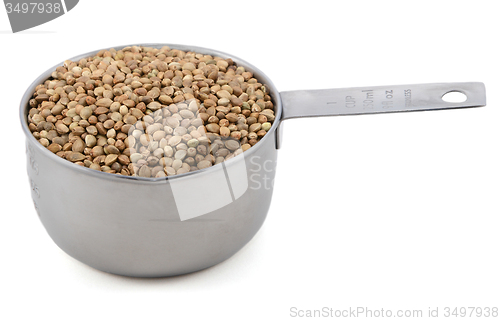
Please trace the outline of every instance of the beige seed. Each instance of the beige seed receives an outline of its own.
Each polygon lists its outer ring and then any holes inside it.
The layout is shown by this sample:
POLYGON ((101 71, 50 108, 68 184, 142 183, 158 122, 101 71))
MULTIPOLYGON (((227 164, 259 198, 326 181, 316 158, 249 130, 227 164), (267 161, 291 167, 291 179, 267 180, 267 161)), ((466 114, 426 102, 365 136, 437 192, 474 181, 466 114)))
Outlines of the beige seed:
POLYGON ((110 154, 106 156, 105 160, 105 164, 106 166, 110 166, 115 162, 117 161, 118 157, 118 155, 116 154, 110 154))
POLYGON ((94 110, 94 114, 97 115, 103 115, 108 113, 109 109, 105 107, 98 107, 94 110))
POLYGON ((85 155, 81 154, 83 153, 75 152, 69 152, 69 155, 67 157, 68 160, 72 162, 74 162, 81 161, 85 159, 85 155))
POLYGON ((111 120, 115 121, 113 122, 118 122, 122 120, 123 118, 122 114, 118 112, 113 112, 111 115, 111 120))
POLYGON ((168 175, 164 174, 166 173, 162 171, 158 171, 155 176, 155 178, 167 177, 166 176, 168 175))
POLYGON ((96 163, 92 163, 89 167, 91 169, 101 171, 101 167, 97 164, 96 163))
POLYGON ((206 124, 206 128, 208 132, 215 133, 219 133, 219 129, 220 129, 219 125, 214 123, 211 123, 207 125, 206 124))
POLYGON ((82 153, 84 150, 86 146, 86 145, 82 139, 80 138, 78 138, 73 142, 71 150, 72 149, 73 153, 74 152, 82 153))
POLYGON ((259 113, 265 116, 266 116, 266 117, 269 122, 273 122, 275 120, 275 116, 273 111, 269 109, 265 109, 259 113))
POLYGON ((129 114, 125 116, 124 121, 126 124, 130 124, 132 125, 136 123, 137 122, 137 118, 134 116, 129 114))
POLYGON ((179 168, 181 169, 177 170, 176 174, 178 175, 182 174, 190 172, 189 171, 189 169, 183 168, 179 168))
POLYGON ((164 148, 164 152, 165 156, 170 157, 172 157, 174 153, 174 151, 172 147, 170 146, 165 146, 164 148))
POLYGON ((139 160, 143 158, 143 155, 138 153, 133 153, 130 157, 130 161, 133 163, 137 163, 139 160))
POLYGON ((249 131, 253 132, 257 132, 261 129, 262 125, 259 123, 255 123, 251 125, 250 124, 249 131))
POLYGON ((175 159, 172 164, 172 168, 177 171, 179 169, 182 167, 182 160, 178 159, 175 159))
POLYGON ((217 97, 222 98, 230 99, 231 95, 227 90, 219 90, 217 93, 217 97))
POLYGON ((230 100, 226 98, 222 98, 218 100, 218 105, 221 106, 228 106, 230 102, 230 100))
POLYGON ((139 170, 138 175, 141 177, 151 177, 151 170, 148 165, 143 165, 139 170))
POLYGON ((97 100, 95 104, 96 106, 101 107, 110 107, 113 102, 111 99, 107 98, 102 98, 98 100, 97 100))
POLYGON ((42 138, 38 141, 43 145, 41 146, 47 147, 51 144, 50 143, 48 139, 46 138, 42 138))
POLYGON ((164 172, 165 172, 167 176, 171 176, 176 175, 176 170, 173 168, 169 166, 164 168, 164 172))
POLYGON ((104 150, 102 146, 97 146, 93 147, 90 153, 91 156, 95 158, 96 157, 103 155, 104 155, 104 150))
POLYGON ((113 84, 113 77, 111 75, 107 74, 102 77, 102 82, 109 85, 113 84))
POLYGON ((64 105, 60 104, 56 104, 51 110, 52 115, 60 115, 62 111, 66 108, 64 105))
POLYGON ((178 160, 182 160, 186 157, 187 153, 187 151, 185 150, 179 150, 175 153, 174 157, 177 161, 178 158, 178 160))
POLYGON ((95 146, 97 142, 97 140, 95 136, 89 134, 85 136, 85 143, 87 147, 91 148, 95 146))
POLYGON ((119 108, 119 113, 123 116, 127 114, 129 110, 127 106, 123 105, 122 104, 119 108))
POLYGON ((239 148, 240 146, 240 142, 236 140, 228 139, 225 143, 226 148, 232 151, 233 151, 239 148))
POLYGON ((167 117, 167 125, 173 128, 177 128, 180 124, 180 122, 177 118, 173 117, 169 117, 168 119, 167 117))
POLYGON ((183 118, 190 119, 194 118, 195 116, 193 112, 189 110, 185 109, 186 110, 181 110, 179 113, 183 118))
POLYGON ((103 148, 103 149, 106 154, 119 154, 120 152, 118 148, 116 146, 112 145, 108 145, 103 148))
POLYGON ((80 117, 85 120, 86 120, 91 116, 93 112, 92 113, 92 108, 88 106, 87 106, 83 108, 82 108, 80 112, 80 117))
POLYGON ((203 161, 198 162, 197 166, 200 170, 201 169, 207 168, 212 166, 212 163, 211 162, 206 160, 201 160, 203 161))
POLYGON ((163 157, 159 160, 159 164, 164 167, 168 167, 172 165, 173 161, 173 159, 169 157, 163 157))
POLYGON ((140 137, 140 143, 144 146, 148 146, 153 139, 151 135, 147 134, 142 134, 140 137))
POLYGON ((108 130, 106 135, 108 138, 112 138, 116 137, 116 132, 114 128, 112 128, 108 130))
POLYGON ((159 141, 166 136, 166 135, 165 131, 161 130, 154 132, 153 137, 153 138, 155 141, 159 141))
POLYGON ((185 70, 192 71, 196 69, 195 65, 192 63, 186 63, 182 66, 182 70, 185 70))
POLYGON ((231 132, 229 128, 227 127, 220 127, 220 135, 224 137, 228 137, 229 136, 231 132))
POLYGON ((169 139, 168 144, 171 146, 175 146, 179 144, 181 142, 182 138, 181 136, 173 136, 169 139))
POLYGON ((161 108, 161 104, 158 102, 154 101, 150 103, 147 106, 147 108, 153 111, 155 111, 161 108))
POLYGON ((121 155, 119 155, 117 160, 118 160, 119 163, 123 165, 127 165, 130 164, 130 160, 129 157, 123 154, 121 155))
POLYGON ((158 99, 161 104, 168 105, 172 103, 173 101, 171 97, 166 95, 160 95, 158 98, 158 99))
POLYGON ((47 147, 51 152, 56 153, 62 150, 62 146, 58 144, 54 143, 51 144, 47 147))
POLYGON ((59 134, 64 134, 68 133, 70 129, 64 124, 62 123, 60 123, 56 125, 56 129, 59 134))

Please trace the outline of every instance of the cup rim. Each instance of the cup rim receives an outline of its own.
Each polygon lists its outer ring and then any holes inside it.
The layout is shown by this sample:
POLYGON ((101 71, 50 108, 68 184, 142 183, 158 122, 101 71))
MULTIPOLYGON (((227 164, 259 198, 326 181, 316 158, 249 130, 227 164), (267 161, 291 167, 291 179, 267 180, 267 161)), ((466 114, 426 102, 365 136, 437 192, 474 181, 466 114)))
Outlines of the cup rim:
POLYGON ((96 55, 99 51, 113 49, 119 50, 131 46, 151 47, 160 49, 165 46, 175 49, 211 55, 221 57, 225 59, 230 58, 239 66, 243 66, 247 70, 251 71, 258 80, 269 87, 271 91, 270 94, 273 99, 275 118, 271 128, 264 137, 253 146, 246 151, 228 160, 204 169, 200 169, 195 171, 176 175, 157 178, 149 178, 145 177, 120 175, 113 173, 109 173, 98 171, 82 166, 78 165, 60 157, 50 151, 39 143, 32 134, 28 127, 27 115, 29 110, 29 102, 37 86, 45 81, 57 67, 63 65, 64 61, 50 68, 37 77, 26 90, 21 99, 19 113, 22 128, 28 143, 30 143, 42 153, 59 164, 73 170, 79 171, 83 174, 109 179, 113 179, 152 183, 169 181, 176 179, 181 179, 188 176, 200 174, 223 169, 222 165, 229 166, 244 159, 244 157, 251 157, 259 147, 263 145, 268 139, 276 139, 274 133, 277 129, 280 123, 282 114, 282 105, 279 92, 272 82, 261 70, 244 60, 233 55, 220 51, 208 48, 180 44, 158 43, 143 43, 139 44, 129 44, 109 47, 91 51, 66 60, 78 61, 83 58, 96 55))

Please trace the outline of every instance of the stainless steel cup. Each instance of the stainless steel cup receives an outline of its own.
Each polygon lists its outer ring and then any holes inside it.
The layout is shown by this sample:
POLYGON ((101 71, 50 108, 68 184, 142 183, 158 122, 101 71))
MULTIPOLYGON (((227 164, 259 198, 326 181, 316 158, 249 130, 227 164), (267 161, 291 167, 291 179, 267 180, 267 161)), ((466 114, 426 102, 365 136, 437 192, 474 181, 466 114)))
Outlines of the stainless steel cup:
MULTIPOLYGON (((269 87, 275 107, 276 118, 271 129, 257 144, 242 154, 210 168, 166 178, 146 178, 122 176, 95 171, 72 163, 55 155, 36 141, 27 126, 28 103, 37 85, 49 77, 55 67, 49 69, 35 80, 23 96, 20 108, 21 123, 26 137, 27 166, 33 201, 40 220, 55 243, 70 256, 96 269, 120 275, 139 277, 161 277, 179 275, 204 269, 228 259, 251 240, 265 220, 271 202, 278 150, 282 141, 281 122, 288 118, 411 111, 485 106, 485 89, 483 83, 456 83, 392 86, 279 92, 268 77, 254 66, 232 55, 209 49, 191 46, 163 44, 141 44, 147 46, 160 48, 166 45, 172 48, 203 53, 227 58, 253 72, 254 76, 269 87), (466 102, 452 103, 443 101, 441 96, 452 91, 459 91, 467 96, 466 102)), ((98 50, 71 59, 76 60, 97 54, 98 50)))

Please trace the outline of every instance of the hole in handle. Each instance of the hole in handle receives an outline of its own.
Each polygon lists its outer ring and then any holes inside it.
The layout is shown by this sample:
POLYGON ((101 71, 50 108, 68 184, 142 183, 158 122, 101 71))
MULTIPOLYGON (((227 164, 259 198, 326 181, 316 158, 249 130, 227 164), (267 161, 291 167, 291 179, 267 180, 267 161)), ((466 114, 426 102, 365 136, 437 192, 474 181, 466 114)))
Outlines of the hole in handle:
POLYGON ((450 91, 446 93, 441 97, 443 101, 451 103, 461 103, 466 101, 467 99, 467 95, 462 92, 458 91, 450 91))

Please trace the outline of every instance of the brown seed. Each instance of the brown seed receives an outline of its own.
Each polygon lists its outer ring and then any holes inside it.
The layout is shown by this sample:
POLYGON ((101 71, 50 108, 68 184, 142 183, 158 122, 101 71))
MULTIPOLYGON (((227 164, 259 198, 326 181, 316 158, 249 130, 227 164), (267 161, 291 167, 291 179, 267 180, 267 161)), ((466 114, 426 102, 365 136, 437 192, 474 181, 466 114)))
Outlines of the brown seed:
POLYGON ((72 132, 74 135, 78 135, 79 136, 86 132, 86 130, 81 126, 75 126, 74 128, 73 126, 72 132))
POLYGON ((173 101, 171 97, 166 95, 160 95, 158 98, 158 99, 161 104, 168 105, 172 103, 173 103, 173 101))
POLYGON ((133 125, 134 124, 137 122, 137 118, 135 116, 128 114, 130 115, 125 116, 124 121, 127 124, 133 125))
POLYGON ((228 113, 225 117, 226 119, 232 123, 236 123, 238 120, 239 119, 237 114, 233 113, 228 113))
POLYGON ((82 153, 84 150, 86 146, 86 145, 82 139, 78 138, 74 141, 76 142, 73 142, 71 150, 74 152, 82 153))
POLYGON ((218 124, 214 123, 211 123, 205 126, 207 131, 213 133, 219 133, 220 127, 218 124))
POLYGON ((62 123, 60 123, 56 125, 56 129, 59 134, 65 134, 69 132, 69 128, 64 124, 62 123))
POLYGON ((262 126, 261 123, 255 123, 251 125, 250 124, 249 131, 254 132, 256 132, 260 130, 262 126))
POLYGON ((99 107, 110 107, 113 102, 111 99, 107 98, 103 98, 96 101, 95 105, 99 107))
POLYGON ((267 120, 267 121, 272 122, 275 120, 275 116, 273 111, 269 109, 265 109, 259 114, 261 114, 265 116, 266 116, 267 120))
POLYGON ((106 156, 105 160, 105 164, 106 166, 110 166, 115 162, 117 161, 118 157, 118 155, 116 154, 110 154, 106 156))
POLYGON ((130 162, 130 160, 128 156, 121 154, 123 155, 119 155, 117 160, 118 160, 119 163, 123 165, 128 165, 130 162))
POLYGON ((234 106, 242 106, 243 102, 242 99, 238 98, 239 97, 232 96, 230 99, 231 104, 234 106))
POLYGON ((52 115, 60 115, 62 111, 66 108, 64 105, 60 104, 56 104, 51 110, 52 115))
POLYGON ((103 149, 106 154, 120 154, 120 152, 118 148, 113 145, 108 145, 103 148, 105 149, 103 149))
POLYGON ((101 166, 97 165, 99 164, 93 163, 88 167, 91 169, 101 171, 101 166))
POLYGON ((131 108, 135 106, 136 105, 135 101, 131 100, 132 99, 128 99, 126 100, 125 100, 121 103, 124 105, 129 108, 131 108))
POLYGON ((220 127, 220 135, 224 137, 228 137, 229 136, 231 132, 230 132, 229 128, 225 127, 220 127))
POLYGON ((80 117, 83 119, 87 120, 91 116, 93 112, 91 107, 87 106, 83 108, 82 108, 80 112, 80 117))
POLYGON ((113 128, 113 127, 115 123, 112 119, 110 119, 106 120, 103 124, 103 126, 105 129, 109 129, 113 128))
POLYGON ((100 122, 95 125, 95 126, 99 134, 104 135, 106 135, 107 131, 104 127, 104 125, 100 122))
POLYGON ((62 150, 62 146, 58 144, 54 143, 51 144, 47 147, 51 152, 56 153, 62 150))
POLYGON ((257 133, 258 137, 262 138, 267 132, 263 129, 259 130, 257 133))
POLYGON ((108 108, 104 107, 98 107, 94 110, 94 114, 96 115, 100 115, 107 114, 109 110, 108 108))
POLYGON ((228 139, 225 143, 226 148, 232 151, 234 151, 241 147, 239 140, 228 139))
POLYGON ((86 146, 91 148, 95 146, 97 144, 97 140, 95 136, 89 134, 85 136, 85 142, 86 146))
POLYGON ((155 111, 161 108, 161 104, 158 102, 154 101, 150 103, 147 106, 147 108, 153 111, 155 111))
POLYGON ((81 161, 85 159, 85 155, 81 154, 83 153, 75 152, 70 152, 68 156, 66 157, 69 161, 74 162, 81 161))
POLYGON ((91 125, 85 128, 88 134, 95 135, 99 134, 98 133, 98 131, 96 127, 97 126, 91 125))
POLYGON ((218 91, 217 92, 217 97, 221 98, 225 98, 229 100, 231 98, 231 94, 226 90, 220 90, 218 91))
POLYGON ((103 155, 104 155, 104 150, 102 146, 97 146, 93 147, 90 153, 91 156, 95 158, 96 157, 103 155))

